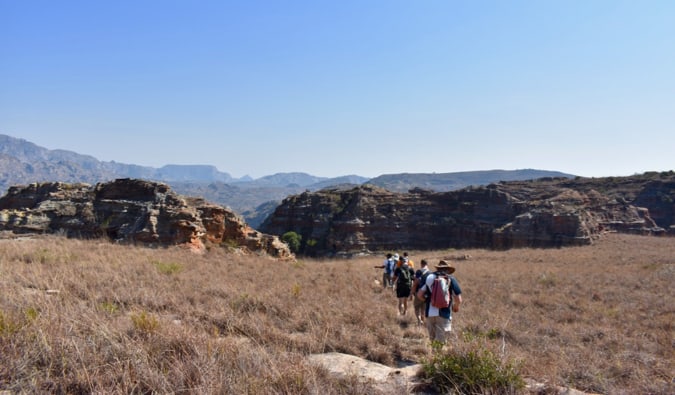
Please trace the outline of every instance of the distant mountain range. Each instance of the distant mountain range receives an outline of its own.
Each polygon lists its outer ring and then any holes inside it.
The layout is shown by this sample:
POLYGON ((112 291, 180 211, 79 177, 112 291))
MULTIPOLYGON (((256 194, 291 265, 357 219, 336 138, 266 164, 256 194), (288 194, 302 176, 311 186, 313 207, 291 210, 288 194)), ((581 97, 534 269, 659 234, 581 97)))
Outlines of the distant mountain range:
POLYGON ((101 161, 91 156, 64 150, 49 150, 23 139, 0 134, 0 191, 4 195, 10 186, 49 181, 96 183, 109 181, 119 178, 136 178, 167 183, 179 194, 204 198, 208 201, 228 207, 242 216, 252 226, 257 228, 285 197, 307 191, 315 191, 328 187, 371 184, 396 192, 404 192, 416 188, 438 191, 451 191, 473 185, 477 186, 502 181, 527 180, 548 177, 574 178, 574 175, 553 171, 529 169, 515 170, 496 170, 447 173, 408 173, 381 175, 371 179, 356 175, 349 175, 333 178, 319 177, 299 172, 274 174, 255 179, 249 177, 235 178, 211 165, 167 165, 160 168, 101 161))

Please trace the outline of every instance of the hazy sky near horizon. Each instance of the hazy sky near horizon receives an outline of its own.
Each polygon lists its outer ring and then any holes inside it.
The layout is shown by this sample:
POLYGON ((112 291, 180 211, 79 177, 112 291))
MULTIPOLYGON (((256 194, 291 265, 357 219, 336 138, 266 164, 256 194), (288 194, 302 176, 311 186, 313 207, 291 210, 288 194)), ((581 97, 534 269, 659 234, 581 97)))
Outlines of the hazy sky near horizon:
POLYGON ((0 132, 51 149, 63 149, 93 156, 100 160, 159 167, 168 164, 208 164, 237 177, 299 171, 325 177, 355 174, 367 177, 395 173, 422 173, 525 168, 560 171, 588 177, 615 176, 675 169, 675 1, 572 0, 528 1, 377 0, 343 1, 177 1, 70 1, 0 0, 0 132))

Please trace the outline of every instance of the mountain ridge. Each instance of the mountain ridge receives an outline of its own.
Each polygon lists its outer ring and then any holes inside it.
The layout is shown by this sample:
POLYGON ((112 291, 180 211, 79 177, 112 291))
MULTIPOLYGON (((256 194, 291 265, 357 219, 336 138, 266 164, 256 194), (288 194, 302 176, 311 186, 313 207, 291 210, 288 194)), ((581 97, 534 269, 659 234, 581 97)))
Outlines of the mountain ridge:
POLYGON ((574 177, 574 175, 553 171, 529 169, 513 170, 488 170, 453 173, 406 173, 381 175, 374 178, 351 175, 328 178, 301 172, 277 173, 254 179, 248 176, 235 178, 211 165, 186 165, 168 164, 158 168, 125 163, 100 161, 92 156, 61 149, 50 150, 23 139, 0 134, 0 189, 4 195, 10 186, 41 182, 82 182, 92 184, 109 181, 119 178, 134 178, 168 183, 178 193, 188 196, 196 196, 227 207, 242 216, 255 229, 285 197, 305 191, 314 191, 337 186, 355 186, 367 183, 397 192, 405 192, 417 188, 428 189, 441 192, 459 189, 471 185, 484 185, 504 180, 524 180, 543 177, 574 177))

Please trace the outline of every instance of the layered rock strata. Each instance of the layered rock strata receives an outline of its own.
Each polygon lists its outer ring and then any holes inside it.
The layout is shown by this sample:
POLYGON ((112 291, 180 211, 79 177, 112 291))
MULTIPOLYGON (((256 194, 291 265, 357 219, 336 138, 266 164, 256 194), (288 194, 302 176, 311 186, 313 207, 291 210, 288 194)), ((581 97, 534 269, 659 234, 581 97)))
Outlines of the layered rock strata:
POLYGON ((369 185, 345 189, 336 188, 304 193, 286 198, 260 227, 263 232, 280 235, 291 230, 302 237, 302 253, 321 255, 412 249, 425 250, 453 248, 485 248, 504 249, 520 247, 558 247, 590 244, 601 232, 612 231, 656 235, 667 234, 672 222, 673 204, 662 197, 673 193, 673 185, 666 182, 647 185, 637 196, 635 202, 647 204, 650 199, 660 201, 644 208, 590 188, 575 188, 562 184, 568 180, 551 179, 528 182, 508 182, 447 192, 437 192, 415 189, 407 193, 396 193, 369 185), (658 216, 664 220, 661 226, 651 217, 649 207, 658 207, 658 216))
POLYGON ((0 229, 17 233, 57 233, 72 237, 93 238, 106 237, 117 242, 128 242, 159 246, 183 245, 201 249, 208 243, 241 248, 254 252, 262 252, 277 258, 293 258, 287 246, 275 236, 264 234, 253 229, 228 209, 196 198, 184 197, 173 192, 166 184, 133 179, 120 179, 94 185, 50 182, 11 187, 0 200, 0 229))

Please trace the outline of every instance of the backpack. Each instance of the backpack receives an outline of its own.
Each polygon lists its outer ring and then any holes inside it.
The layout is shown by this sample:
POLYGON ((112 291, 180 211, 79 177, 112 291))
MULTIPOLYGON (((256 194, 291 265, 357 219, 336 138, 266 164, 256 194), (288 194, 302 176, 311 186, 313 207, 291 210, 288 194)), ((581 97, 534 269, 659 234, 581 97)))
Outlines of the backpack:
POLYGON ((431 305, 437 308, 449 308, 452 302, 451 300, 450 291, 451 279, 446 275, 441 275, 440 273, 436 273, 436 276, 433 282, 431 292, 431 297, 430 301, 431 305))
POLYGON ((413 286, 412 293, 415 294, 424 286, 426 279, 427 276, 430 272, 427 270, 423 272, 422 269, 418 269, 415 273, 413 280, 413 286), (418 279, 417 286, 415 286, 414 280, 418 279))
POLYGON ((406 267, 402 267, 400 271, 400 275, 398 276, 397 285, 397 291, 402 292, 410 292, 412 287, 412 276, 409 269, 406 267))
POLYGON ((394 263, 392 259, 388 259, 385 264, 385 270, 387 274, 391 276, 394 270, 394 263))

